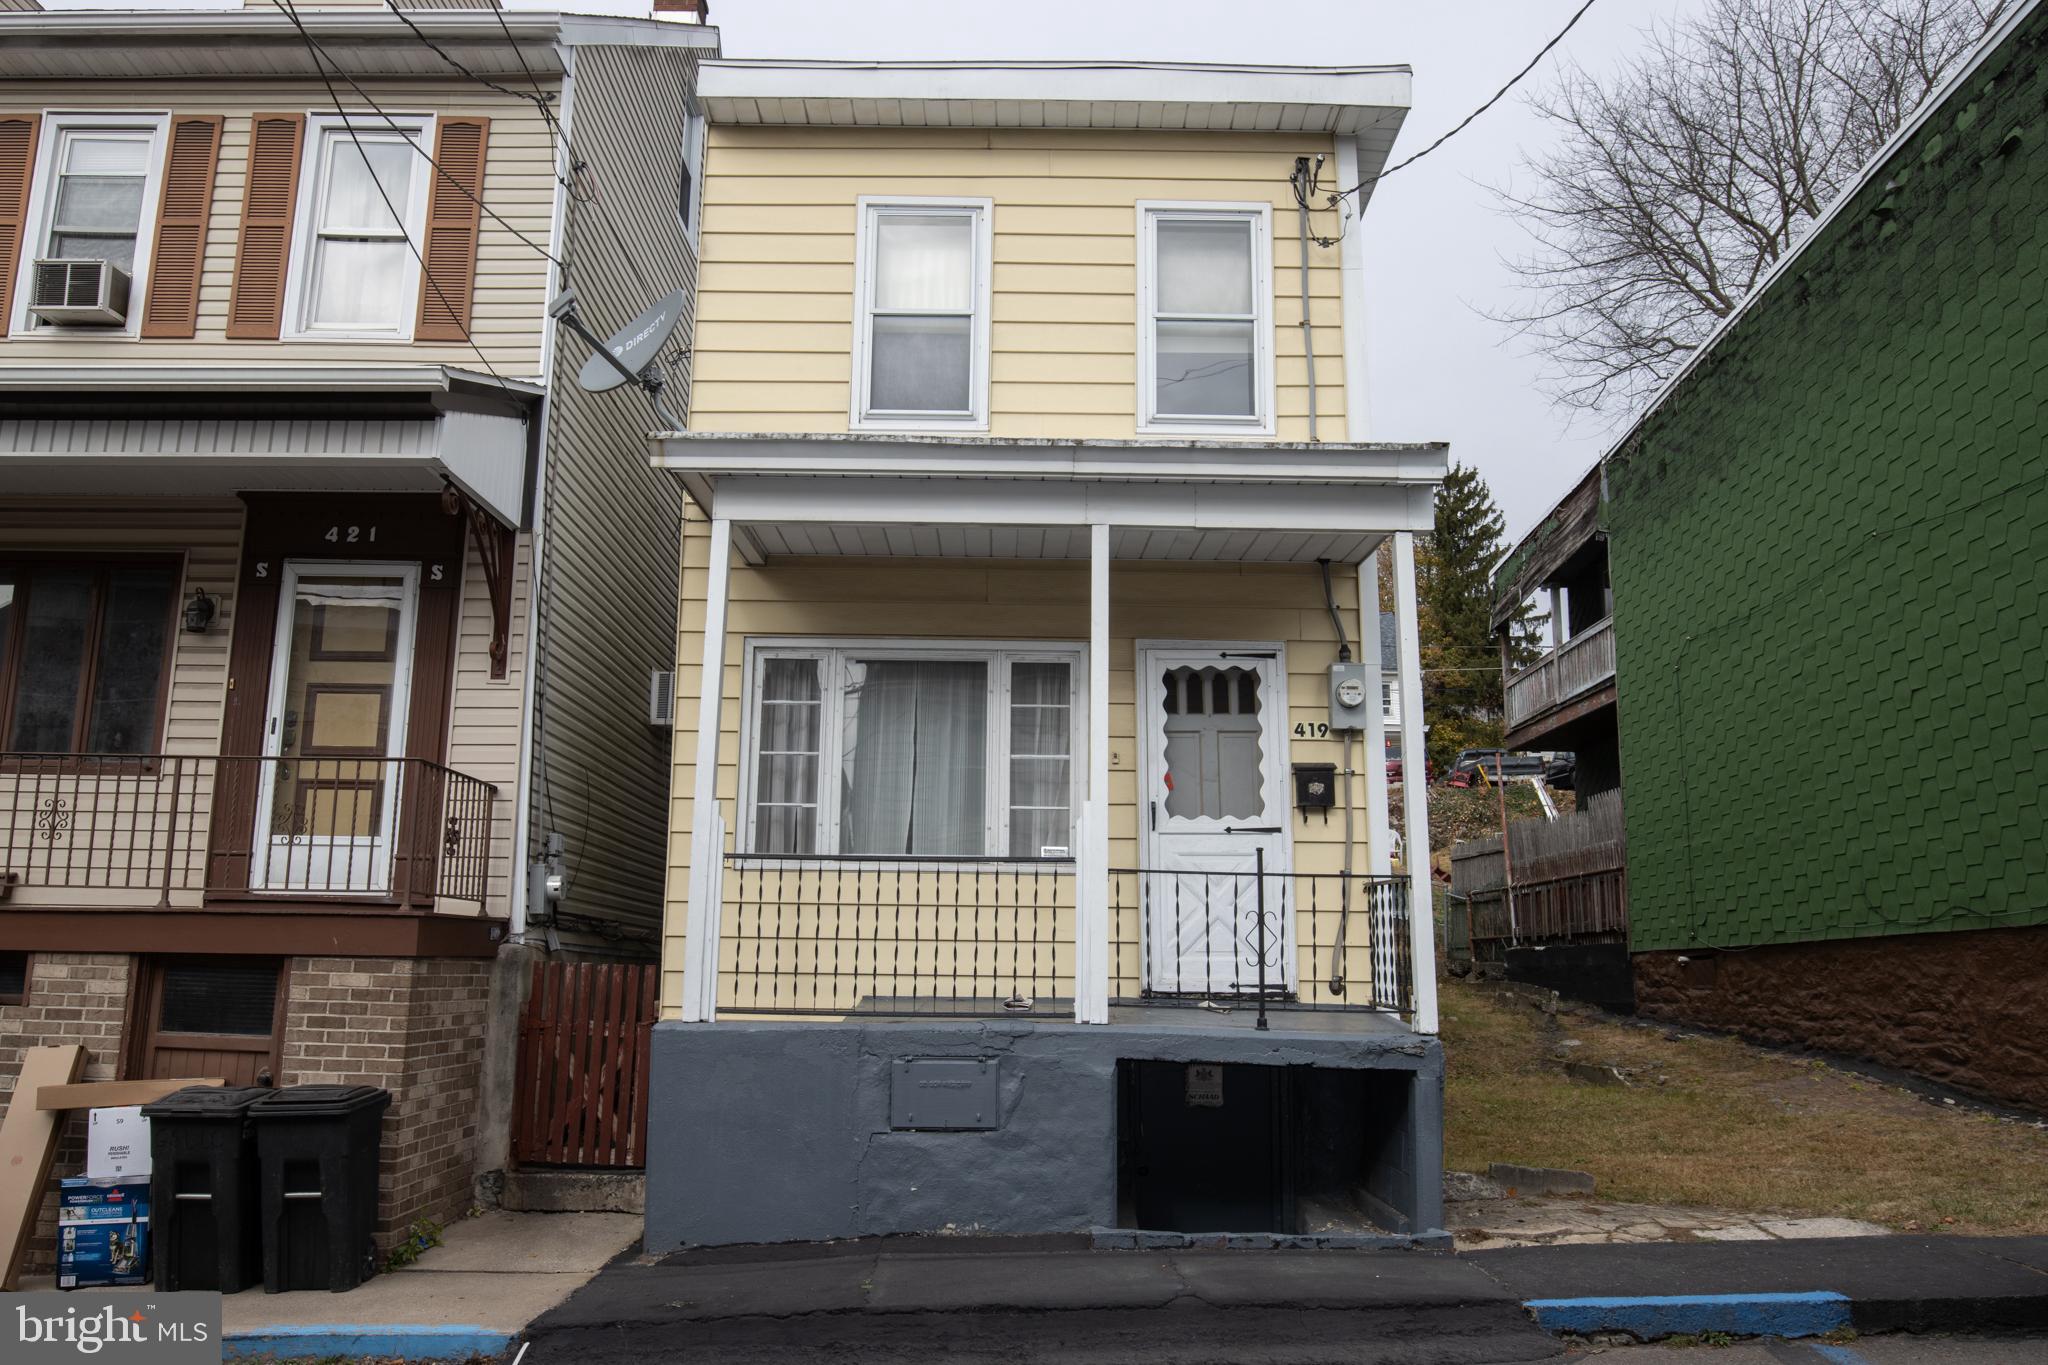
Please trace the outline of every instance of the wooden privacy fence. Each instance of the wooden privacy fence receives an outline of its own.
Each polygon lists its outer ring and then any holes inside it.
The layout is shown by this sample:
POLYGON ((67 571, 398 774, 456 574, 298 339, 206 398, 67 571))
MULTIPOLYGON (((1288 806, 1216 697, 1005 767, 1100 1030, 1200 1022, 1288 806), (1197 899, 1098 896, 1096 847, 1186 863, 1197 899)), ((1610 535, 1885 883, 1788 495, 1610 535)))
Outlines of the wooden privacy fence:
POLYGON ((1464 949, 1474 956, 1497 959, 1501 946, 1512 939, 1526 943, 1625 942, 1628 924, 1626 848, 1620 791, 1610 791, 1588 798, 1581 810, 1553 821, 1540 818, 1510 822, 1514 907, 1511 920, 1501 836, 1495 833, 1459 843, 1452 849, 1451 918, 1447 933, 1451 950, 1464 949))
POLYGON ((615 1168, 643 1168, 647 1149, 649 1059, 652 1027, 658 1014, 658 967, 654 965, 543 963, 535 965, 531 994, 521 1020, 513 1151, 520 1164, 615 1168))

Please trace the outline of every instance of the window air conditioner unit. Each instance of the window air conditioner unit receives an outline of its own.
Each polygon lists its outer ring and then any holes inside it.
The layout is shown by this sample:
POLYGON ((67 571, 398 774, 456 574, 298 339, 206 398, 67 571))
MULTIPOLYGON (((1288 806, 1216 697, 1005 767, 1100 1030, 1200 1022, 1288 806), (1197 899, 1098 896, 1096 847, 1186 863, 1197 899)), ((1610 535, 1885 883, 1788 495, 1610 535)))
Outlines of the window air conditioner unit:
POLYGON ((651 727, 662 729, 672 729, 674 724, 675 687, 673 671, 653 669, 650 676, 648 707, 648 722, 651 727))
POLYGON ((123 325, 127 319, 131 281, 126 272, 104 260, 43 260, 34 261, 30 310, 44 322, 60 325, 123 325))

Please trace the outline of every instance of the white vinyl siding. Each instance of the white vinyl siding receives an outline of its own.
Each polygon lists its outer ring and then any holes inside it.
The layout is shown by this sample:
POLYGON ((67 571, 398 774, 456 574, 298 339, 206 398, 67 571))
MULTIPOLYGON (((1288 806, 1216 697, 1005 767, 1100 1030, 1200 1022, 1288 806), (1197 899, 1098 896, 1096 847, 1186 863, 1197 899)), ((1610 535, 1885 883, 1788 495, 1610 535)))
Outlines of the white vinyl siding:
POLYGON ((1270 205, 1139 204, 1139 426, 1142 433, 1270 432, 1274 429, 1270 205))

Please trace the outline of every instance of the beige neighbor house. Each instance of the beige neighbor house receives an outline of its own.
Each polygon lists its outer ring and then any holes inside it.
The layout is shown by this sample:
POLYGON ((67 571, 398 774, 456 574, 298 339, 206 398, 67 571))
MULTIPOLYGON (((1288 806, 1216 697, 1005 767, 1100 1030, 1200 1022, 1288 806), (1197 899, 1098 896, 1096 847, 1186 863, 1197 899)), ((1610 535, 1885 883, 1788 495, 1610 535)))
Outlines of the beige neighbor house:
POLYGON ((235 1083, 368 1082, 388 1088, 380 1236, 465 1209, 476 1173, 504 1165, 518 995, 536 939, 586 954, 652 954, 661 896, 668 733, 649 725, 648 679, 670 667, 681 490, 646 467, 647 403, 576 386, 586 347, 549 321, 549 299, 575 283, 587 325, 605 334, 694 281, 702 131, 690 94, 697 57, 716 51, 717 31, 692 23, 476 9, 315 4, 137 11, 76 4, 0 13, 0 1095, 29 1045, 83 1043, 94 1077, 223 1076, 235 1083), (559 899, 530 893, 556 870, 569 880, 559 899))
MULTIPOLYGON (((1441 1238, 1438 1045, 1420 792, 1407 789, 1413 855, 1397 876, 1389 854, 1375 549, 1391 538, 1402 680, 1417 678, 1413 537, 1429 528, 1445 447, 1374 441, 1365 414, 1364 255, 1356 223, 1410 101, 1405 67, 1266 68, 1100 63, 717 62, 699 68, 710 139, 689 429, 659 434, 653 461, 687 488, 663 992, 654 1044, 648 1247, 905 1232, 1128 1230, 1441 1238)), ((1419 690, 1400 692, 1406 752, 1421 751, 1419 690)))

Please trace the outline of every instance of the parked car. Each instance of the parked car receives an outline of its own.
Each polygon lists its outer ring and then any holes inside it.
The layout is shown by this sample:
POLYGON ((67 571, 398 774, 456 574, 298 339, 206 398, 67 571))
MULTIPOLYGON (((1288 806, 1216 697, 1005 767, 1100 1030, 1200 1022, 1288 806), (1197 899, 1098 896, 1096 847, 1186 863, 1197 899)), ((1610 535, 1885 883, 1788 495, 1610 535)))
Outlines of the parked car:
POLYGON ((1498 749, 1468 749, 1461 752, 1448 770, 1445 779, 1447 785, 1462 788, 1474 785, 1481 770, 1493 782, 1545 776, 1545 761, 1537 755, 1524 753, 1507 753, 1498 749))
POLYGON ((1545 765, 1543 774, 1545 783, 1552 788, 1568 791, 1575 790, 1575 754, 1568 752, 1552 754, 1545 765))

